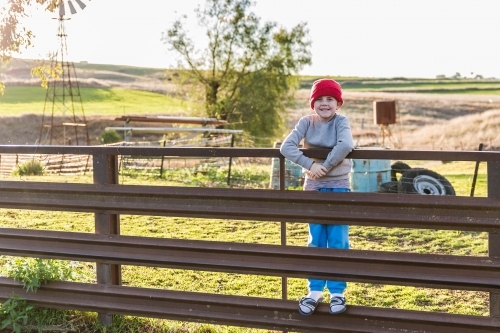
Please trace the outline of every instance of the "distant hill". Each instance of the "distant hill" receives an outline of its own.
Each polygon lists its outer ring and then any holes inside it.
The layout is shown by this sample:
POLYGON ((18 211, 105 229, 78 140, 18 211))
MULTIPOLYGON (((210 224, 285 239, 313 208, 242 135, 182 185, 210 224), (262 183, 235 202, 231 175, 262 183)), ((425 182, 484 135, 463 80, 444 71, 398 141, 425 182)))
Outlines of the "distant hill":
MULTIPOLYGON (((500 94, 500 79, 494 78, 460 78, 454 77, 448 78, 441 76, 435 79, 397 77, 388 78, 353 77, 341 76, 331 76, 340 82, 345 91, 363 91, 399 93, 427 93, 450 94, 500 94)), ((169 80, 174 71, 158 68, 151 68, 106 64, 94 64, 86 62, 77 62, 75 66, 77 76, 82 87, 104 88, 109 87, 119 87, 171 94, 176 90, 169 80)), ((9 85, 39 85, 39 80, 32 78, 29 70, 37 64, 36 60, 13 59, 0 74, 0 81, 4 82, 9 85)), ((300 76, 299 81, 299 89, 310 89, 312 83, 321 76, 300 76)))
MULTIPOLYGON (((164 69, 135 67, 131 66, 98 64, 93 64, 86 62, 74 63, 77 78, 81 87, 106 88, 119 87, 142 90, 161 93, 167 93, 170 86, 166 78, 164 69)), ((32 86, 41 84, 39 80, 30 76, 30 69, 41 63, 35 60, 25 59, 12 59, 6 66, 2 73, 0 71, 0 80, 7 85, 24 86, 32 86)))
MULTIPOLYGON (((138 76, 151 77, 163 77, 166 69, 138 67, 122 65, 102 64, 93 64, 83 61, 74 63, 76 69, 82 70, 99 71, 107 71, 138 76)), ((29 74, 30 69, 40 63, 40 60, 26 59, 20 59, 14 58, 6 65, 5 72, 6 73, 19 70, 25 70, 29 74)))

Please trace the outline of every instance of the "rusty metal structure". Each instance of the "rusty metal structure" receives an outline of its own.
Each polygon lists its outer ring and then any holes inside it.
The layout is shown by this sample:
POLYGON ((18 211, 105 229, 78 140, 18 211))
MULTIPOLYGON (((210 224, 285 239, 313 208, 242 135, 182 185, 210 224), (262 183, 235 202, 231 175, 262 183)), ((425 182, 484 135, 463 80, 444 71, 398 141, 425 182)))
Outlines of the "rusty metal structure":
MULTIPOLYGON (((64 1, 59 4, 59 22, 57 35, 60 42, 60 48, 53 56, 50 67, 61 71, 59 78, 51 78, 48 84, 38 142, 44 145, 89 145, 90 141, 84 111, 83 105, 74 63, 67 60, 67 46, 66 39, 67 35, 64 23, 67 19, 65 18, 64 1)), ((81 1, 76 1, 82 9, 86 6, 81 1)), ((74 7, 69 0, 71 12, 75 11, 74 7)))
MULTIPOLYGON (((35 151, 46 154, 93 154, 94 184, 82 184, 0 181, 0 208, 92 212, 95 216, 95 234, 21 229, 0 229, 0 254, 97 262, 97 284, 66 282, 50 282, 35 293, 25 293, 21 284, 9 278, 0 278, 0 299, 5 300, 14 292, 38 306, 99 312, 103 325, 111 325, 111 314, 130 315, 299 332, 374 333, 388 332, 439 333, 475 333, 498 332, 500 328, 500 152, 483 152, 366 150, 355 150, 348 157, 359 159, 478 161, 487 162, 488 198, 371 193, 330 194, 302 191, 285 191, 285 160, 278 149, 217 148, 0 146, 0 154, 27 153, 35 151), (344 315, 330 316, 327 304, 320 304, 313 317, 301 316, 297 311, 296 301, 287 300, 286 279, 290 278, 339 278, 350 281, 489 292, 490 298, 490 316, 477 316, 357 306, 349 306, 344 315), (479 231, 489 232, 488 257, 481 257, 351 250, 349 251, 287 246, 286 235, 286 222, 306 222, 311 220, 327 224, 346 223, 351 225, 479 231), (117 158, 121 154, 159 156, 278 157, 280 166, 280 190, 256 190, 118 185, 117 158), (282 223, 282 245, 246 244, 224 242, 120 236, 120 214, 277 221, 282 223), (135 265, 275 276, 283 277, 283 300, 274 299, 127 287, 121 285, 121 265, 135 265)), ((326 156, 330 150, 306 150, 307 156, 319 158, 326 156)))
POLYGON ((200 134, 205 137, 214 134, 231 134, 232 138, 231 140, 234 142, 234 135, 243 133, 243 130, 222 129, 223 126, 228 125, 227 121, 215 118, 199 117, 156 116, 124 116, 115 118, 115 121, 124 121, 124 127, 107 127, 106 130, 122 131, 126 142, 130 142, 133 133, 150 133, 163 134, 163 141, 165 147, 167 134, 182 133, 187 133, 186 137, 175 140, 181 142, 194 137, 200 134), (168 124, 168 127, 134 127, 130 126, 131 121, 135 122, 168 124), (172 125, 199 125, 202 127, 175 127, 172 125))
MULTIPOLYGON (((373 110, 374 124, 379 126, 379 134, 382 139, 381 145, 385 147, 385 142, 386 138, 391 142, 396 149, 400 149, 402 146, 402 140, 401 133, 398 135, 393 134, 391 126, 397 124, 399 119, 397 104, 395 100, 385 100, 381 101, 373 101, 373 110)), ((401 132, 401 128, 399 128, 399 132, 401 132)))

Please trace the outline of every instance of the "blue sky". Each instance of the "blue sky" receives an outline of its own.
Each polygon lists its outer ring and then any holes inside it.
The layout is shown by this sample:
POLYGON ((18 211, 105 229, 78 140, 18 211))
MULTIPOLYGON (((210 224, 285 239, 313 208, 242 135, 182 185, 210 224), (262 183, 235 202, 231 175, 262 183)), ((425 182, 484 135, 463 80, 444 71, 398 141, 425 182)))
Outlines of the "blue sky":
MULTIPOLYGON (((458 72, 468 77, 480 74, 486 77, 500 77, 500 1, 494 0, 290 0, 258 0, 252 10, 264 20, 273 20, 288 28, 302 22, 308 22, 312 44, 311 49, 313 64, 303 69, 302 74, 317 75, 341 75, 383 77, 434 77, 441 74, 450 76, 458 72)), ((175 63, 176 54, 168 51, 166 46, 161 42, 161 35, 178 16, 188 15, 189 28, 198 44, 203 45, 202 31, 196 25, 194 9, 205 1, 199 0, 172 1, 168 0, 81 0, 88 6, 83 10, 79 10, 67 23, 69 56, 74 61, 165 68, 175 63)), ((31 16, 23 23, 35 32, 35 47, 25 51, 19 56, 25 58, 36 58, 43 57, 57 46, 57 21, 52 19, 56 15, 32 9, 31 16)))

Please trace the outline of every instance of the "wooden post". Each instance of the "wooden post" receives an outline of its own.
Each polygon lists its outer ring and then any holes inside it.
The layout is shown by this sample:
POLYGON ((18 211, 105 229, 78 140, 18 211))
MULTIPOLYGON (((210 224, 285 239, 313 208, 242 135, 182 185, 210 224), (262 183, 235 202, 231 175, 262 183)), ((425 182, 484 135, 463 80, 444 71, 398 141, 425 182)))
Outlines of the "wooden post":
MULTIPOLYGON (((492 162, 487 162, 487 175, 488 197, 500 198, 500 161, 496 161, 492 162)), ((500 258, 500 232, 490 232, 489 235, 488 252, 490 257, 500 258)), ((500 318, 500 290, 496 290, 490 293, 490 317, 500 318)))
MULTIPOLYGON (((93 165, 94 169, 93 173, 94 179, 94 184, 106 185, 111 184, 118 184, 118 160, 116 155, 93 155, 93 165)), ((119 235, 120 233, 119 215, 117 214, 95 213, 95 233, 102 235, 119 235)), ((121 266, 101 263, 97 262, 96 264, 97 284, 117 285, 121 285, 121 266)), ((98 315, 101 326, 110 326, 112 323, 112 315, 104 313, 99 313, 98 315)))

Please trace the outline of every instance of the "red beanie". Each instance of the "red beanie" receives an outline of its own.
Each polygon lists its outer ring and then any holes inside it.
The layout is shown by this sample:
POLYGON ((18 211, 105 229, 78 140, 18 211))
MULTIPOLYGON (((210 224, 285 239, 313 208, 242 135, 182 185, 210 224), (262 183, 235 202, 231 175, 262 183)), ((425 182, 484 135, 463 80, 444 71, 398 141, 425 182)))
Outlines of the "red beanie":
POLYGON ((310 106, 314 111, 314 104, 315 100, 323 96, 329 96, 333 97, 337 100, 339 107, 343 104, 342 93, 341 87, 339 83, 331 79, 319 79, 314 82, 311 89, 310 100, 310 106))

